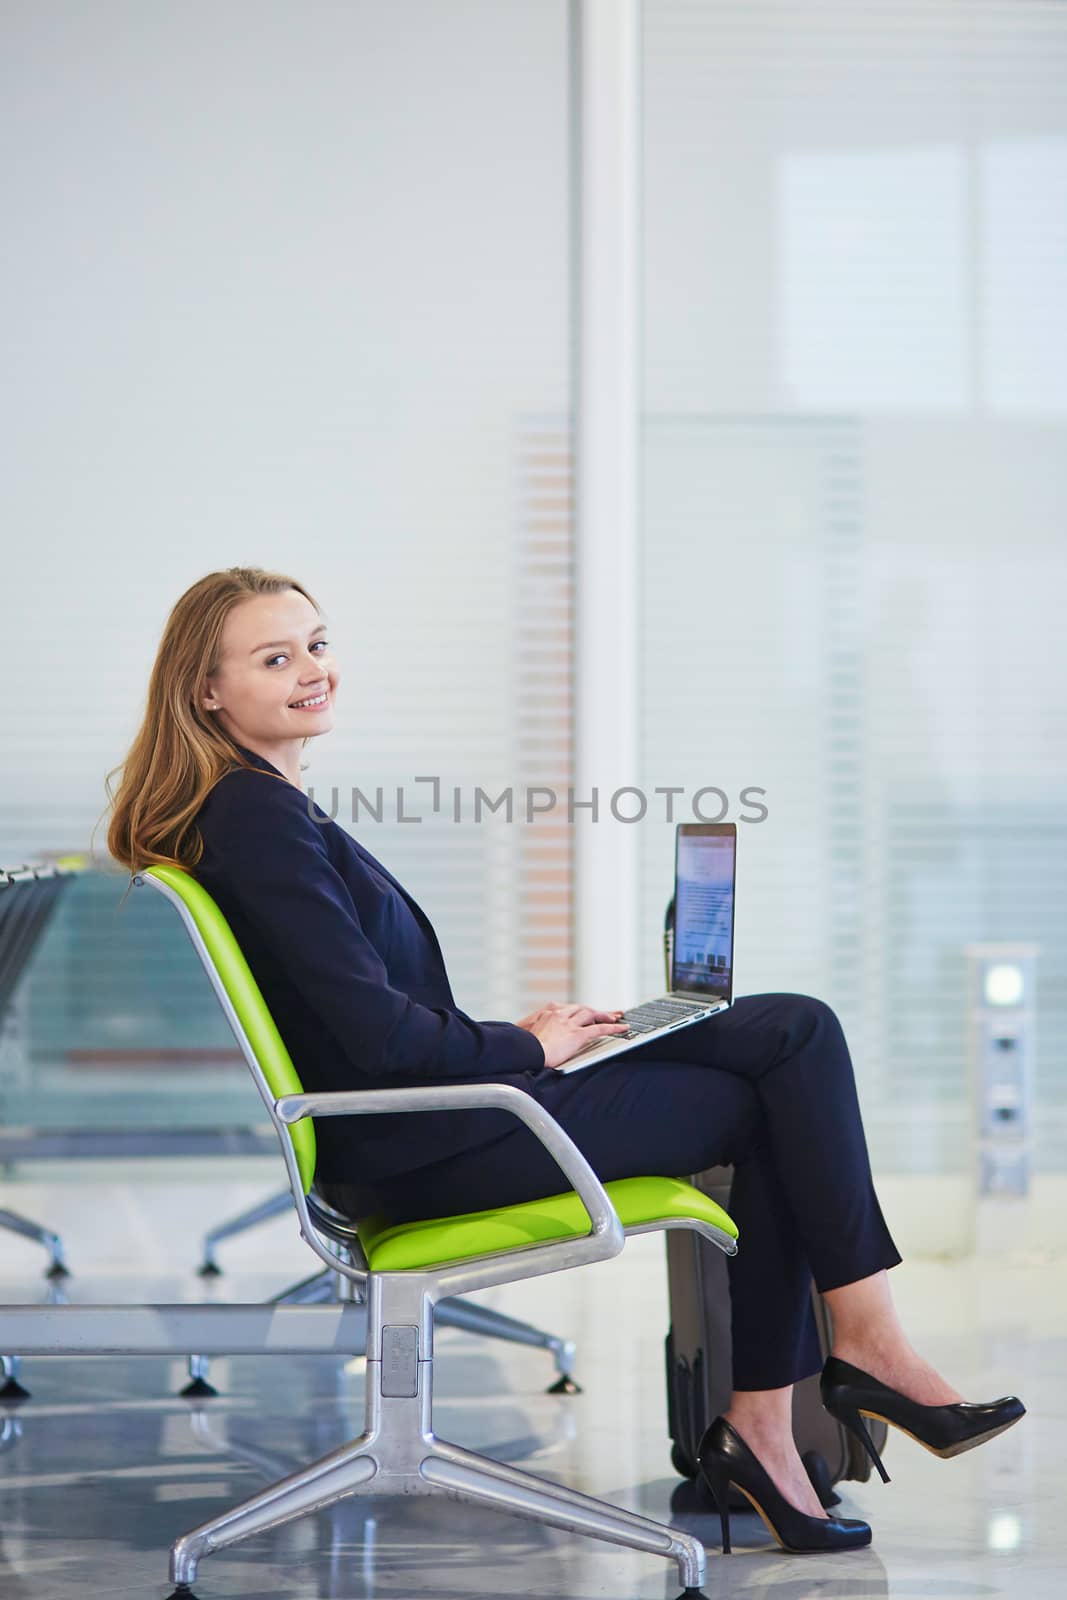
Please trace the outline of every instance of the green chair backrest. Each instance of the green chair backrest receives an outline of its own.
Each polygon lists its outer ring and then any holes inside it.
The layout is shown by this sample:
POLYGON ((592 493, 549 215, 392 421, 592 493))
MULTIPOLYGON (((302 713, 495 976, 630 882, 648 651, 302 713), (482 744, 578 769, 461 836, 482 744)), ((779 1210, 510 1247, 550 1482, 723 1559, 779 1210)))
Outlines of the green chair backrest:
MULTIPOLYGON (((148 867, 141 875, 155 877, 178 895, 189 914, 254 1053, 259 1069, 273 1098, 304 1092, 298 1073, 236 939, 215 901, 190 873, 175 866, 158 864, 148 867)), ((310 1191, 316 1163, 316 1142, 313 1121, 306 1117, 288 1127, 305 1195, 310 1191)))

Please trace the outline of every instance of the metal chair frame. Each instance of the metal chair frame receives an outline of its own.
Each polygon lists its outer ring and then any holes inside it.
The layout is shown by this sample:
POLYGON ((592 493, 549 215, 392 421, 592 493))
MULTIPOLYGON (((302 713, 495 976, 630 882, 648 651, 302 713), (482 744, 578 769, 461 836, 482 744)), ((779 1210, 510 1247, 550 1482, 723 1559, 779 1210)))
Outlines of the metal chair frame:
MULTIPOLYGON (((546 1350, 552 1355, 557 1377, 548 1392, 561 1394, 581 1392, 574 1378, 576 1348, 573 1341, 546 1332, 528 1323, 475 1303, 456 1298, 440 1302, 435 1311, 438 1326, 452 1326, 483 1336, 546 1350)), ((290 1212, 293 1202, 288 1187, 226 1221, 204 1235, 199 1276, 212 1277, 221 1275, 216 1252, 218 1243, 290 1212)), ((333 1271, 323 1270, 273 1298, 277 1304, 319 1304, 332 1302, 339 1294, 338 1275, 333 1271)), ((203 1383, 207 1374, 207 1358, 193 1357, 190 1364, 190 1377, 203 1383)))
POLYGON ((252 1045, 190 911, 179 894, 152 873, 136 875, 134 883, 149 884, 174 904, 195 946, 276 1129, 303 1238, 327 1268, 351 1282, 367 1304, 365 1428, 360 1437, 178 1538, 171 1549, 170 1573, 178 1600, 188 1600, 202 1557, 358 1492, 386 1495, 444 1494, 674 1560, 687 1597, 698 1594, 707 1567, 704 1546, 693 1536, 437 1438, 432 1423, 434 1309, 450 1297, 610 1259, 622 1250, 627 1235, 690 1226, 731 1255, 738 1248, 729 1233, 694 1217, 660 1219, 625 1228, 605 1188, 573 1141, 537 1101, 513 1086, 495 1083, 273 1096, 252 1045), (511 1249, 424 1270, 371 1272, 356 1227, 305 1193, 290 1127, 307 1116, 368 1115, 494 1107, 516 1116, 536 1136, 561 1169, 562 1187, 576 1191, 590 1219, 585 1236, 511 1249))

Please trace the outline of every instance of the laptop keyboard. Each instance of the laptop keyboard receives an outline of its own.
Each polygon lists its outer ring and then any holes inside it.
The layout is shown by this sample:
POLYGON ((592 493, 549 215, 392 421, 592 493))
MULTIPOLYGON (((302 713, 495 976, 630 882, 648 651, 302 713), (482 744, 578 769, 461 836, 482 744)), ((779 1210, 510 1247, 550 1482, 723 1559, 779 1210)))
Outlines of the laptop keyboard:
POLYGON ((624 1012, 622 1019, 628 1023, 627 1031, 595 1039, 580 1047, 571 1060, 583 1054, 611 1044, 617 1040, 634 1039, 684 1017, 707 1009, 707 1003, 694 1003, 666 998, 661 1000, 648 1002, 624 1012))
POLYGON ((628 1025, 627 1032, 613 1035, 615 1039, 633 1039, 686 1016, 706 1009, 707 1002, 692 1002, 666 998, 648 1002, 624 1012, 622 1018, 628 1025))

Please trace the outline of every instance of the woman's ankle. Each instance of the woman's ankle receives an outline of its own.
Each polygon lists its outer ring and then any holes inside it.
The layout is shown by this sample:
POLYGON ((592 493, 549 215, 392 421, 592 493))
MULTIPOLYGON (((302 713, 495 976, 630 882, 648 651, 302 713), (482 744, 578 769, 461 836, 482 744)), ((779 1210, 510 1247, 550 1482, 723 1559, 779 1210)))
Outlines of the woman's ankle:
POLYGON ((880 1370, 895 1369, 906 1359, 907 1353, 905 1349, 857 1336, 839 1335, 835 1332, 830 1354, 834 1358, 845 1362, 875 1377, 880 1377, 880 1370))
POLYGON ((921 1404, 935 1405, 957 1403, 963 1398, 932 1365, 906 1342, 884 1343, 845 1337, 834 1339, 831 1355, 857 1368, 888 1387, 895 1389, 921 1404))
POLYGON ((792 1389, 784 1390, 760 1391, 734 1391, 728 1408, 723 1414, 726 1420, 753 1449, 757 1440, 782 1450, 792 1445, 792 1389))
POLYGON ((818 1499, 799 1454, 792 1432, 791 1419, 784 1421, 777 1410, 743 1403, 738 1407, 732 1406, 722 1414, 780 1492, 794 1508, 810 1516, 825 1517, 826 1513, 818 1499))

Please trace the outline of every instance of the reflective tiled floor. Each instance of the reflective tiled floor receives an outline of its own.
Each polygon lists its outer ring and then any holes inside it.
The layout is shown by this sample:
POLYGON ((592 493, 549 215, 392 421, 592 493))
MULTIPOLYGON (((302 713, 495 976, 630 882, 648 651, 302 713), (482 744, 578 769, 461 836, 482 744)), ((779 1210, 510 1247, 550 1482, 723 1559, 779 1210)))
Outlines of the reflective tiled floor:
MULTIPOLYGON (((824 1558, 784 1556, 754 1516, 735 1518, 735 1556, 717 1554, 717 1524, 668 1464, 662 1358, 666 1308, 661 1239, 635 1239, 617 1262, 487 1293, 485 1301, 578 1340, 580 1397, 549 1396, 550 1360, 538 1351, 487 1343, 449 1329, 438 1344, 436 1430, 442 1435, 703 1535, 711 1550, 706 1593, 784 1600, 993 1600, 1002 1596, 1041 1600, 1064 1593, 1067 1537, 1062 1491, 1067 1453, 1067 1262, 1056 1259, 910 1263, 893 1274, 898 1300, 919 1345, 976 1399, 1017 1391, 1031 1414, 1006 1436, 954 1461, 941 1462, 895 1433, 886 1452, 893 1483, 847 1486, 842 1513, 869 1516, 876 1534, 870 1550, 824 1558)), ((167 1594, 167 1549, 174 1537, 360 1431, 362 1365, 320 1358, 220 1360, 212 1371, 221 1396, 198 1407, 175 1397, 185 1374, 180 1363, 156 1359, 28 1361, 23 1374, 34 1397, 0 1422, 0 1595, 5 1600, 163 1599, 167 1594)), ((678 1593, 677 1573, 667 1562, 441 1500, 393 1501, 357 1498, 205 1559, 195 1590, 201 1600, 341 1600, 521 1596, 549 1600, 663 1600, 678 1593)), ((195 1238, 175 1244, 173 1200, 153 1217, 151 1197, 130 1228, 126 1252, 70 1238, 76 1273, 67 1290, 77 1300, 194 1298, 206 1291, 189 1270, 195 1238), (164 1236, 174 1245, 166 1278, 155 1250, 164 1236)), ((209 1293, 250 1300, 276 1291, 308 1268, 291 1228, 274 1224, 231 1247, 234 1269, 209 1293)), ((33 1249, 0 1234, 0 1299, 10 1302, 46 1295, 33 1249)))

